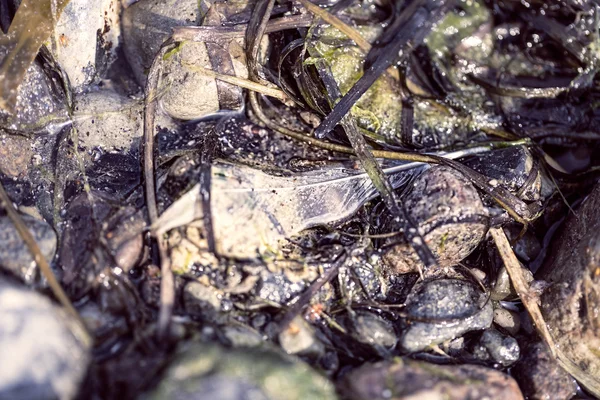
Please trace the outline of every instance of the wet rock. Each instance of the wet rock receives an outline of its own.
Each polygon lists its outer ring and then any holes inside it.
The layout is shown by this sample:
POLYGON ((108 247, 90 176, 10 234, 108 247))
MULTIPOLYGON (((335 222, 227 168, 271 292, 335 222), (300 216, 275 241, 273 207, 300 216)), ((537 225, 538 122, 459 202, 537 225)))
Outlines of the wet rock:
MULTIPOLYGON (((515 299, 517 298, 517 294, 513 286, 507 271, 503 265, 499 270, 495 281, 492 287, 491 294, 491 300, 504 300, 515 299)), ((527 283, 531 284, 534 280, 533 275, 530 270, 526 268, 521 264, 522 269, 527 283)))
MULTIPOLYGON (((7 215, 0 216, 0 260, 0 266, 21 279, 28 285, 32 285, 39 281, 38 269, 27 247, 19 235, 14 225, 7 215)), ((43 221, 29 216, 23 215, 22 217, 26 225, 33 236, 46 260, 50 262, 54 257, 57 246, 57 239, 56 234, 50 225, 43 221)))
MULTIPOLYGON (((419 227, 419 231, 438 260, 439 266, 444 267, 456 265, 473 251, 483 238, 487 230, 487 210, 484 206, 475 188, 464 178, 448 168, 436 166, 426 170, 415 181, 411 191, 404 200, 404 206, 408 214, 419 227)), ((404 243, 396 246, 385 257, 386 262, 396 273, 404 273, 413 272, 423 267, 416 254, 410 245, 404 243)))
POLYGON ((227 350, 213 344, 189 343, 180 350, 171 366, 167 370, 158 388, 143 397, 147 399, 206 398, 224 400, 277 399, 285 400, 308 399, 332 399, 336 397, 332 384, 301 361, 283 355, 273 350, 254 348, 246 348, 242 350, 227 350))
POLYGON ((577 215, 571 214, 565 221, 561 232, 553 240, 549 254, 539 276, 550 284, 549 288, 541 295, 542 312, 551 334, 557 346, 558 357, 562 367, 575 377, 580 383, 596 396, 600 396, 600 322, 600 312, 600 186, 596 186, 592 192, 577 211, 577 215))
POLYGON ((455 365, 449 366, 437 365, 406 359, 400 359, 394 362, 386 361, 373 364, 367 364, 351 372, 343 378, 338 386, 340 391, 346 398, 354 400, 415 399, 434 399, 457 400, 490 398, 491 399, 524 399, 517 384, 511 377, 495 370, 473 365, 455 365))
POLYGON ((565 399, 569 399, 576 395, 577 386, 573 378, 559 366, 558 362, 552 357, 547 348, 543 343, 538 342, 527 345, 524 349, 520 361, 511 369, 511 374, 518 382, 523 393, 528 399, 535 400, 565 399))
POLYGON ((486 295, 480 291, 478 287, 469 282, 455 279, 440 279, 424 282, 414 289, 407 299, 405 311, 408 315, 408 319, 414 321, 407 327, 400 340, 400 347, 407 352, 415 352, 423 350, 432 345, 456 338, 469 331, 488 328, 492 324, 493 314, 493 307, 486 295))
POLYGON ((542 177, 540 168, 530 152, 526 147, 512 147, 478 155, 476 155, 464 163, 489 178, 491 182, 504 187, 517 195, 524 200, 533 201, 538 200, 540 196, 542 177))
MULTIPOLYGON (((236 86, 217 81, 202 70, 211 70, 223 74, 246 77, 245 56, 241 38, 220 43, 186 42, 180 44, 163 58, 165 79, 162 84, 166 89, 160 100, 163 108, 171 117, 182 120, 195 120, 225 110, 240 110, 243 102, 241 89, 236 86)), ((226 7, 213 6, 208 10, 199 11, 200 3, 193 0, 172 0, 166 3, 153 0, 143 0, 126 9, 123 18, 125 40, 128 57, 140 84, 145 84, 145 72, 150 68, 153 59, 163 41, 169 37, 173 27, 185 25, 197 25, 202 14, 202 25, 220 25, 224 16, 219 11, 226 12, 226 7)))
POLYGON ((379 316, 372 313, 360 312, 351 318, 351 331, 354 338, 362 343, 368 344, 377 348, 391 349, 395 346, 398 340, 393 326, 390 322, 379 316))
POLYGON ((496 330, 492 329, 485 330, 474 348, 473 352, 476 357, 482 360, 488 360, 501 366, 506 367, 512 365, 519 359, 520 353, 520 349, 516 340, 512 337, 504 335, 496 330))
POLYGON ((56 40, 54 51, 55 57, 68 76, 71 85, 75 91, 80 91, 99 78, 116 58, 116 50, 119 44, 120 32, 119 16, 121 4, 119 0, 101 0, 97 1, 77 0, 71 0, 65 8, 56 24, 54 33, 56 40))
POLYGON ((75 397, 88 366, 90 344, 80 327, 58 307, 51 303, 47 298, 4 281, 0 279, 0 355, 0 398, 21 399, 29 398, 44 399, 71 399, 75 397))

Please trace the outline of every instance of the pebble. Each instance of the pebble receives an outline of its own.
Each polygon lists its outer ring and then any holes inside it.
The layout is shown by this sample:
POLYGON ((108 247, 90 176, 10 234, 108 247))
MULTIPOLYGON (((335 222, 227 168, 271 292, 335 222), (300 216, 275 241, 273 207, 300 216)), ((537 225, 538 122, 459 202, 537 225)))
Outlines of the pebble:
MULTIPOLYGON (((476 190, 470 182, 447 167, 436 166, 426 170, 417 178, 411 191, 404 200, 404 206, 410 218, 418 225, 420 233, 437 259, 440 267, 454 266, 474 251, 487 232, 487 210, 484 206, 476 190)), ((396 246, 384 256, 385 262, 397 273, 409 273, 424 268, 413 249, 406 242, 396 246)))
POLYGON ((301 316, 298 316, 291 321, 287 328, 279 334, 279 343, 284 351, 289 354, 307 356, 313 358, 317 358, 321 356, 325 353, 325 349, 323 343, 317 339, 314 328, 304 320, 301 316))
POLYGON ((518 314, 512 311, 499 307, 494 309, 494 314, 493 319, 494 323, 505 330, 512 335, 515 335, 519 331, 520 327, 520 318, 518 314))
POLYGON ((504 335, 495 329, 488 329, 484 331, 474 349, 474 355, 481 360, 489 360, 503 367, 507 367, 513 364, 519 359, 520 353, 520 349, 517 341, 513 337, 504 335))
POLYGON ((407 352, 416 352, 424 350, 432 345, 456 338, 467 332, 487 328, 492 324, 493 314, 493 308, 491 302, 487 300, 487 296, 475 286, 469 282, 455 279, 441 279, 425 282, 419 287, 414 289, 407 299, 405 311, 415 321, 410 324, 403 334, 400 340, 400 347, 407 352))

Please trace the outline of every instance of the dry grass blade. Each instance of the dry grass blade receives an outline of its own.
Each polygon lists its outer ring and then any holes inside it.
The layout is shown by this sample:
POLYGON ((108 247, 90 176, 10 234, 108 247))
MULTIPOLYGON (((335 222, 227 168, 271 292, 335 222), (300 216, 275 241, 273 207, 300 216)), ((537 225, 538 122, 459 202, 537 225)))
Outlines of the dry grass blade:
POLYGON ((250 90, 268 96, 276 98, 283 101, 289 100, 288 96, 282 90, 265 85, 246 79, 235 76, 217 73, 209 69, 195 65, 184 63, 183 65, 187 68, 214 78, 218 80, 250 90))
MULTIPOLYGON (((0 204, 5 211, 17 230, 19 235, 26 245, 34 260, 39 267, 41 272, 46 279, 53 293, 57 299, 63 306, 75 319, 80 325, 83 332, 87 332, 83 321, 60 285, 53 272, 48 262, 41 252, 38 245, 18 213, 15 209, 11 201, 2 184, 0 182, 0 204)), ((85 341, 91 342, 90 338, 86 336, 85 341)))
POLYGON ((556 347, 541 312, 536 296, 531 295, 529 288, 521 267, 502 228, 491 228, 490 232, 501 256, 514 288, 535 325, 540 336, 547 345, 553 357, 556 357, 556 347))
POLYGON ((299 0, 300 3, 309 11, 316 16, 333 26, 354 41, 358 47, 366 53, 371 50, 371 44, 365 39, 361 35, 358 31, 345 23, 337 17, 331 14, 325 10, 307 0, 299 0))
MULTIPOLYGON (((151 225, 158 220, 158 209, 156 199, 154 156, 154 137, 155 125, 154 121, 158 102, 158 86, 162 70, 162 59, 174 41, 168 39, 155 57, 148 75, 145 93, 144 126, 143 133, 144 156, 143 165, 146 201, 151 225)), ((161 280, 160 305, 158 325, 158 335, 159 339, 167 338, 175 298, 174 279, 169 260, 166 244, 161 234, 156 236, 161 262, 161 280)))
MULTIPOLYGON (((237 25, 232 27, 212 26, 194 26, 174 27, 172 37, 174 41, 216 42, 226 42, 236 38, 241 38, 246 35, 247 25, 237 25)), ((295 15, 278 18, 268 21, 264 32, 267 34, 289 29, 293 29, 311 26, 313 19, 312 15, 305 14, 301 15, 295 15)))
POLYGON ((23 0, 9 28, 8 34, 4 35, 0 32, 0 45, 6 53, 0 63, 0 108, 12 113, 17 100, 17 90, 24 78, 28 68, 38 54, 39 49, 52 33, 56 22, 69 0, 23 0))

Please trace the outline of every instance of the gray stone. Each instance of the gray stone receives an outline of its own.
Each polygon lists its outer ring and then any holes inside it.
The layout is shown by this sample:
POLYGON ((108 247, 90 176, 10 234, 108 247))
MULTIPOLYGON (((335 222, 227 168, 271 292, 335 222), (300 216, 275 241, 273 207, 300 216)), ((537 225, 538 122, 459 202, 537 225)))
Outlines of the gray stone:
POLYGON ((78 131, 80 142, 86 149, 100 148, 105 151, 128 150, 132 147, 137 147, 139 140, 143 134, 143 106, 141 102, 120 95, 109 89, 101 89, 77 96, 75 100, 74 126, 78 131))
POLYGON ((36 293, 0 280, 0 366, 0 399, 70 399, 74 398, 86 373, 90 356, 90 344, 85 333, 81 329, 63 310, 53 304, 46 298, 36 293))
MULTIPOLYGON (((181 120, 196 120, 216 113, 222 110, 238 110, 242 108, 243 102, 240 88, 234 85, 218 82, 203 70, 212 70, 222 74, 247 77, 244 52, 241 39, 235 39, 216 44, 188 41, 180 43, 177 48, 171 50, 162 58, 163 68, 163 78, 159 83, 160 102, 164 111, 172 117, 181 120)), ((170 0, 166 1, 142 0, 127 8, 123 15, 123 24, 126 54, 138 81, 142 86, 146 81, 146 75, 161 45, 170 35, 173 27, 199 24, 202 18, 202 25, 220 25, 225 13, 230 12, 225 5, 217 2, 201 17, 202 12, 198 9, 200 3, 194 0, 170 0)))
MULTIPOLYGON (((34 285, 38 280, 38 268, 30 252, 18 233, 14 225, 8 216, 0 216, 0 252, 0 266, 21 279, 28 285, 34 285)), ((51 262, 54 257, 57 246, 57 239, 56 234, 50 225, 43 221, 23 214, 22 218, 47 261, 51 262)))
MULTIPOLYGON (((0 127, 10 130, 31 134, 47 132, 54 133, 65 124, 68 119, 66 104, 60 92, 61 83, 55 78, 48 77, 40 63, 34 61, 28 68, 23 80, 17 89, 16 104, 12 114, 0 110, 0 127)), ((4 49, 0 46, 0 60, 4 55, 4 49)), ((47 66, 48 70, 53 67, 47 66)))
POLYGON ((307 323, 301 316, 298 316, 291 321, 288 327, 279 334, 279 343, 284 351, 289 354, 300 355, 316 358, 323 355, 326 352, 323 344, 316 336, 314 328, 307 323))
POLYGON ((474 351, 475 355, 484 360, 489 360, 500 365, 500 366, 505 367, 512 365, 519 359, 520 353, 520 349, 516 339, 510 336, 506 336, 494 329, 489 329, 484 331, 477 344, 474 351))
POLYGON ((144 85, 146 81, 146 75, 154 58, 163 42, 171 35, 172 28, 177 26, 198 25, 201 18, 201 14, 198 8, 199 3, 195 0, 141 0, 131 5, 124 10, 122 15, 123 37, 126 56, 140 85, 144 85))
POLYGON ((466 332, 488 328, 492 324, 493 316, 493 307, 487 296, 474 285, 469 282, 456 279, 440 279, 423 282, 419 287, 415 287, 406 302, 406 312, 409 318, 414 320, 404 332, 400 340, 401 348, 407 352, 415 352, 423 350, 432 345, 441 343, 460 336, 466 332))

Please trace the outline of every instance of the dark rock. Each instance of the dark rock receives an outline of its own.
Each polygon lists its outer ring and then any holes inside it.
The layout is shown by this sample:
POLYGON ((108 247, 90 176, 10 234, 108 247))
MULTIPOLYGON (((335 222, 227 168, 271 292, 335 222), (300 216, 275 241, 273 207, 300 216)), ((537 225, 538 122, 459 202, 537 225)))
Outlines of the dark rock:
POLYGON ((511 374, 517 381, 523 393, 528 399, 535 400, 569 399, 575 395, 577 390, 577 386, 573 378, 559 366, 558 362, 553 358, 547 348, 543 343, 538 342, 527 345, 524 349, 520 361, 511 369, 511 374))
MULTIPOLYGON (((419 227, 419 231, 436 257, 441 267, 453 266, 462 260, 474 250, 483 238, 487 230, 488 213, 473 185, 460 175, 446 167, 435 166, 426 170, 416 180, 411 191, 404 200, 404 206, 409 216, 419 227)), ((423 267, 412 247, 406 242, 398 245, 384 257, 386 263, 397 273, 403 273, 414 272, 419 268, 423 267)))
POLYGON ((598 316, 600 311, 600 186, 597 186, 577 211, 577 215, 571 214, 565 221, 561 232, 554 239, 550 246, 551 250, 538 276, 551 285, 541 296, 542 312, 551 334, 557 346, 556 350, 560 364, 586 388, 595 395, 600 396, 600 322, 598 316))

